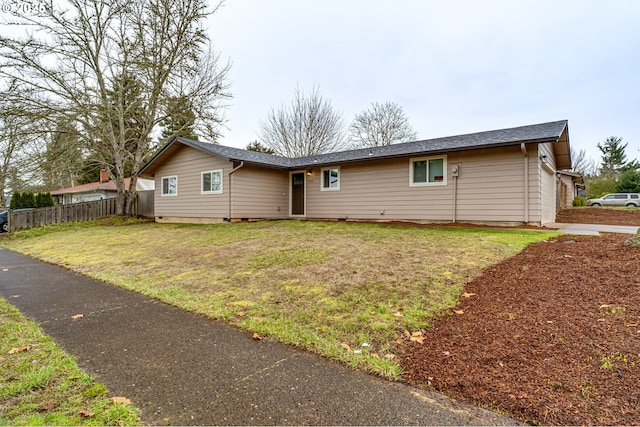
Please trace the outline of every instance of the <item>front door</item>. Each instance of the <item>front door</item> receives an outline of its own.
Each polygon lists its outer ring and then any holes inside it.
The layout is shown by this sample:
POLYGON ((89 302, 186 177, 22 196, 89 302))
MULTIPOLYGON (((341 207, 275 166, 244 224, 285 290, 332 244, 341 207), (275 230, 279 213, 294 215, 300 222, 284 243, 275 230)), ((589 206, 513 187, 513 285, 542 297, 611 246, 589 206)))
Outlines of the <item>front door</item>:
POLYGON ((291 216, 305 216, 305 172, 292 172, 290 176, 291 186, 291 216))

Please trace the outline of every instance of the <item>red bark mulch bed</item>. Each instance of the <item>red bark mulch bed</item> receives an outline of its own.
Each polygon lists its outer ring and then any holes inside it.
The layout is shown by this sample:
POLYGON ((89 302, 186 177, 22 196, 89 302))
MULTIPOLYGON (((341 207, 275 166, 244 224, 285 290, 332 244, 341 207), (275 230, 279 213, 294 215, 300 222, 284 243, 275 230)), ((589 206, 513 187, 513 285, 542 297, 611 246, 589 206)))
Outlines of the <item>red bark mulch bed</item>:
MULTIPOLYGON (((565 236, 531 245, 515 256, 484 271, 482 275, 467 284, 459 305, 448 315, 436 319, 425 333, 423 345, 405 338, 401 346, 404 353, 401 357, 405 380, 411 384, 435 390, 455 398, 506 413, 525 422, 552 425, 638 425, 640 421, 640 249, 623 245, 630 235, 605 234, 601 237, 565 236)), ((610 209, 580 209, 585 212, 598 211, 608 217, 610 209)), ((636 215, 638 211, 618 211, 636 215)))
POLYGON ((640 226, 640 209, 614 209, 599 207, 586 207, 584 208, 574 208, 561 210, 556 217, 556 222, 565 223, 605 224, 612 225, 623 225, 640 226))

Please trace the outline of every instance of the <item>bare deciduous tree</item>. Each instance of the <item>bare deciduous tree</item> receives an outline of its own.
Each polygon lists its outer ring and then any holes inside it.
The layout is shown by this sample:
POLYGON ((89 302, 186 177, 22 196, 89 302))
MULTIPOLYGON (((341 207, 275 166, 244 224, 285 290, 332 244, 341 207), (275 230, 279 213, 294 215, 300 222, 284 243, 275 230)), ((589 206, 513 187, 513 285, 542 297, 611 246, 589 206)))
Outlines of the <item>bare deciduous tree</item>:
POLYGON ((572 172, 579 173, 585 176, 588 175, 595 175, 597 172, 597 164, 595 160, 587 157, 586 150, 583 149, 579 151, 571 151, 572 172))
POLYGON ((7 208, 6 196, 7 190, 21 190, 27 177, 31 176, 37 165, 37 160, 39 152, 38 137, 41 136, 39 129, 40 125, 39 121, 28 115, 19 107, 11 104, 7 99, 7 94, 17 89, 14 87, 9 87, 6 92, 0 93, 2 104, 0 110, 0 208, 7 208))
POLYGON ((307 97, 296 87, 293 100, 289 106, 283 104, 277 112, 273 107, 266 119, 260 123, 259 136, 262 144, 270 148, 278 155, 289 157, 302 157, 342 150, 347 147, 344 129, 344 125, 341 115, 334 110, 330 102, 321 96, 317 87, 313 88, 311 94, 307 97))
POLYGON ((416 133, 411 126, 401 106, 393 102, 386 102, 381 104, 374 102, 368 110, 356 115, 349 128, 349 132, 352 143, 356 146, 362 148, 390 145, 395 143, 406 142, 416 139, 416 133))
POLYGON ((152 149, 152 135, 170 112, 172 101, 181 96, 191 101, 200 133, 215 140, 223 118, 220 113, 222 104, 229 96, 227 81, 229 65, 220 64, 219 55, 214 54, 201 22, 220 7, 209 9, 205 0, 68 0, 64 3, 53 2, 41 13, 11 17, 15 25, 27 26, 32 30, 27 37, 0 37, 0 76, 16 81, 18 85, 30 89, 31 97, 20 96, 21 90, 13 95, 15 101, 24 105, 34 114, 51 117, 58 121, 65 118, 76 123, 86 147, 109 173, 117 185, 117 213, 130 213, 136 197, 135 187, 139 171, 152 149), (130 189, 124 188, 125 175, 131 175, 130 189))

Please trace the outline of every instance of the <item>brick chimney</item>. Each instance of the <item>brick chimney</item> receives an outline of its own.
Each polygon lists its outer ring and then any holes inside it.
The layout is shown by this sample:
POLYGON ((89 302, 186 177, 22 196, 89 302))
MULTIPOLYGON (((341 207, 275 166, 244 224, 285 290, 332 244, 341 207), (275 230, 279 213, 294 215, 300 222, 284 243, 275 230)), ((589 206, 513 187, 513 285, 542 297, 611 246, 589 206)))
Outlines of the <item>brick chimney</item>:
POLYGON ((101 170, 100 171, 100 175, 99 179, 101 184, 110 181, 109 175, 107 171, 103 169, 101 170))

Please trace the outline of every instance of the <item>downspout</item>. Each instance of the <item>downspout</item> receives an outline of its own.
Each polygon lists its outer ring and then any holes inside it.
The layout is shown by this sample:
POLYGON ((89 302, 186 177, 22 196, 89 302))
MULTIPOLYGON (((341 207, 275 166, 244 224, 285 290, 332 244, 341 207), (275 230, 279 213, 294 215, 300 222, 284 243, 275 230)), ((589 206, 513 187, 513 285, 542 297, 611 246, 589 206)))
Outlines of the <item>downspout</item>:
POLYGON ((231 223, 232 205, 231 207, 232 199, 232 182, 231 175, 239 169, 243 167, 244 165, 244 161, 241 161, 239 165, 235 167, 229 172, 228 179, 228 216, 227 221, 231 223))
POLYGON ((529 222, 529 171, 528 154, 526 148, 525 143, 521 143, 521 150, 524 155, 524 223, 526 226, 529 222))
POLYGON ((457 174, 453 176, 454 180, 453 197, 453 215, 452 222, 456 224, 457 210, 457 181, 458 177, 457 174))

